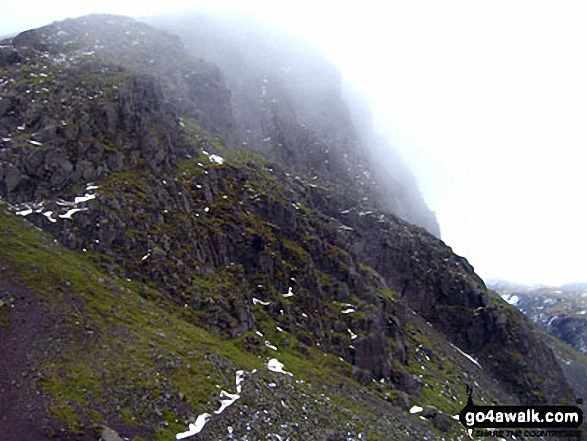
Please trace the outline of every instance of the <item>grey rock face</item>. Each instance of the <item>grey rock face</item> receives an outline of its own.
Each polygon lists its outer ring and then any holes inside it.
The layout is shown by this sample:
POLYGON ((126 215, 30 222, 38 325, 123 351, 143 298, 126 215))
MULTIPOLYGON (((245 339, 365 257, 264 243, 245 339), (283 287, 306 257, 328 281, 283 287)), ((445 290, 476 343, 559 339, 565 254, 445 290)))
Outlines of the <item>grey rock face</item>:
POLYGON ((13 48, 6 46, 0 46, 0 67, 5 67, 13 65, 19 63, 21 60, 20 54, 13 48))
POLYGON ((186 43, 186 49, 196 56, 209 60, 221 68, 231 95, 234 112, 234 140, 250 149, 261 153, 272 161, 288 165, 288 169, 308 179, 316 177, 325 179, 341 193, 355 192, 359 198, 366 196, 381 207, 412 223, 426 228, 439 238, 440 232, 434 213, 429 210, 418 190, 416 182, 401 159, 392 146, 375 133, 369 112, 347 98, 338 69, 314 49, 286 35, 282 35, 257 23, 203 14, 151 19, 154 25, 178 34, 186 43), (381 160, 377 152, 384 151, 388 162, 386 172, 377 169, 377 162, 381 160))

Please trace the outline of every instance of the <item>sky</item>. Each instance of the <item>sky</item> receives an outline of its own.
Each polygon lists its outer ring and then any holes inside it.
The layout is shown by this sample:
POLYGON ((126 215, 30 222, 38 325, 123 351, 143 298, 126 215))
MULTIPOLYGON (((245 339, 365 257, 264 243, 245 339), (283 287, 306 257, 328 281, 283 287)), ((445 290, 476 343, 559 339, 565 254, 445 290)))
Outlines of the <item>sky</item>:
POLYGON ((533 284, 556 284, 587 281, 587 25, 587 1, 494 0, 393 1, 307 0, 288 1, 250 0, 182 1, 150 2, 142 0, 93 2, 1 0, 0 36, 44 25, 64 18, 99 12, 141 16, 180 10, 193 5, 208 6, 240 14, 248 13, 311 42, 340 69, 344 80, 365 95, 371 104, 378 130, 387 136, 408 164, 417 179, 428 204, 438 217, 443 239, 458 254, 467 257, 480 276, 533 284))

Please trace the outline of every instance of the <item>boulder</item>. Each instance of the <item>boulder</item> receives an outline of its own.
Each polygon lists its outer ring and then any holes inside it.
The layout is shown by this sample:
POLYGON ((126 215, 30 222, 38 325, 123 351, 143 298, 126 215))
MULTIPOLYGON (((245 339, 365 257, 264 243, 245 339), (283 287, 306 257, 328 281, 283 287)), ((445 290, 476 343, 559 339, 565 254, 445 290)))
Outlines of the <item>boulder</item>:
POLYGON ((19 63, 21 59, 19 52, 15 49, 9 46, 0 46, 0 67, 7 67, 19 63))

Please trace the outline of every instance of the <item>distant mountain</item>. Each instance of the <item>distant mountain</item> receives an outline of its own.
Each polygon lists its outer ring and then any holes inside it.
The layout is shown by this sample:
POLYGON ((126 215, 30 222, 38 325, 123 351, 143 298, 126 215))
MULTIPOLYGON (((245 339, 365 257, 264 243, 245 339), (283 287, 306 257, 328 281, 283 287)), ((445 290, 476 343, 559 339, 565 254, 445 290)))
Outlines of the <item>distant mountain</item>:
MULTIPOLYGON (((304 66, 304 50, 292 49, 300 61, 284 65, 282 50, 243 52, 233 63, 234 71, 193 56, 178 37, 125 17, 98 15, 63 21, 4 40, 0 46, 0 354, 0 413, 3 436, 10 441, 191 438, 212 439, 469 439, 466 429, 452 417, 464 407, 470 385, 477 403, 575 403, 573 393, 554 354, 529 319, 488 290, 469 263, 423 227, 404 220, 426 209, 422 202, 400 205, 418 190, 405 188, 377 173, 363 143, 370 130, 357 128, 327 66, 323 76, 308 75, 321 61, 310 53, 309 70, 288 82, 275 73, 277 66, 304 66), (244 68, 242 87, 235 83, 240 67, 244 68), (269 70, 257 76, 256 69, 267 64, 269 70)), ((234 33, 218 30, 205 35, 238 48, 234 33)))
POLYGON ((488 287, 501 295, 503 299, 517 308, 549 335, 545 340, 554 351, 569 382, 579 396, 587 396, 587 284, 576 283, 555 287, 542 285, 538 286, 530 286, 494 280, 488 283, 488 287))
POLYGON ((509 303, 515 306, 535 322, 547 331, 583 354, 587 355, 587 284, 570 284, 559 287, 537 286, 527 286, 497 281, 489 283, 489 288, 494 289, 509 303))

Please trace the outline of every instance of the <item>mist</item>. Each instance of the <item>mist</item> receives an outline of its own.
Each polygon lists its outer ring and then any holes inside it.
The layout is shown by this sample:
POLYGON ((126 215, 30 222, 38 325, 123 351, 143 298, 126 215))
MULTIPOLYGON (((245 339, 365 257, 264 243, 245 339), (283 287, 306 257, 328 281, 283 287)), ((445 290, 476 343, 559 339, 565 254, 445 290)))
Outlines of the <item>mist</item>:
MULTIPOLYGON (((316 89, 294 102, 282 103, 281 112, 306 115, 309 122, 326 109, 333 122, 353 118, 356 141, 370 146, 371 161, 386 165, 378 172, 390 181, 400 176, 410 189, 419 188, 428 207, 436 214, 443 238, 457 253, 466 256, 482 277, 551 284, 587 280, 584 252, 587 247, 587 210, 582 202, 587 191, 585 146, 587 133, 583 115, 587 114, 586 76, 587 6, 582 2, 445 2, 436 5, 422 2, 369 2, 368 7, 351 2, 290 2, 286 3, 217 1, 197 3, 204 8, 213 9, 245 21, 253 19, 292 38, 308 50, 310 59, 326 58, 336 69, 319 62, 302 71, 314 77, 316 89), (330 108, 328 102, 314 103, 318 90, 326 97, 343 95, 350 108, 330 108)), ((24 2, 5 4, 0 22, 0 34, 4 35, 49 23, 54 20, 96 12, 104 12, 146 17, 183 9, 189 2, 168 2, 162 5, 105 2, 74 4, 62 2, 44 3, 24 2)), ((302 74, 296 80, 272 84, 293 97, 305 81, 302 74)), ((343 124, 336 130, 322 130, 325 142, 348 137, 350 128, 343 124)), ((243 142, 255 143, 265 130, 259 122, 248 121, 252 128, 243 142)), ((235 104, 236 120, 246 121, 246 111, 235 104)), ((238 61, 224 74, 228 83, 239 80, 229 77, 238 65, 238 61)), ((213 56, 216 52, 210 45, 201 56, 213 56)), ((259 59, 269 51, 258 51, 259 59)))
POLYGON ((293 34, 263 23, 252 17, 235 17, 227 13, 200 10, 194 12, 153 17, 147 20, 150 24, 180 35, 187 48, 196 56, 211 61, 219 67, 232 94, 233 111, 235 116, 234 141, 245 147, 259 152, 275 162, 301 165, 296 171, 310 179, 318 179, 324 174, 341 179, 341 183, 354 182, 367 193, 376 194, 377 204, 405 220, 423 227, 438 236, 440 232, 434 214, 427 208, 416 181, 403 160, 386 138, 376 131, 369 103, 352 84, 343 83, 342 72, 310 43, 293 34))

